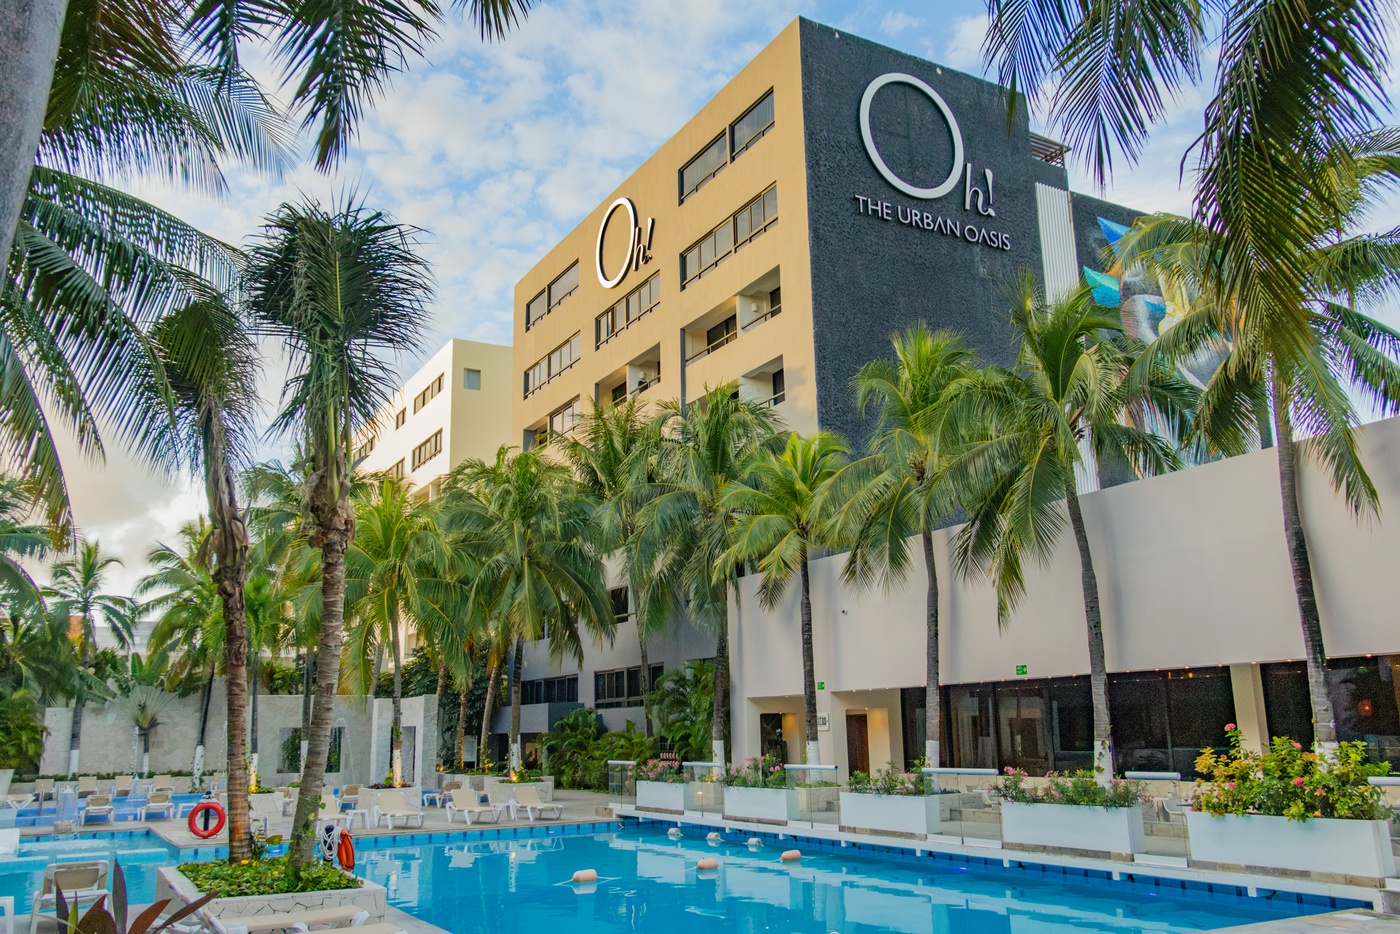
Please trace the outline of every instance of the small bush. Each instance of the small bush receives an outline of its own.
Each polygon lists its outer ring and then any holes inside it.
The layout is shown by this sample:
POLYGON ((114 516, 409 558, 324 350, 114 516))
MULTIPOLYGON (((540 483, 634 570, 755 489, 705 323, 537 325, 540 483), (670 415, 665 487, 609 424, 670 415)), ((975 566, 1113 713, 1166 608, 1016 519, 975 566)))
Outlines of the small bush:
POLYGON ((634 778, 639 781, 645 781, 667 783, 684 783, 685 779, 677 761, 653 759, 635 766, 634 778))
POLYGON ((1099 785, 1094 770, 1083 770, 1065 774, 1050 773, 1046 777, 1048 781, 1044 787, 1029 787, 1024 783, 1028 776, 1025 771, 1006 767, 1004 776, 989 789, 1011 802, 1020 803, 1052 804, 1109 807, 1129 807, 1150 800, 1140 782, 1115 777, 1107 787, 1099 785))
POLYGON ((910 796, 922 796, 924 793, 922 775, 900 771, 892 761, 886 767, 872 775, 859 771, 853 772, 848 783, 848 790, 853 793, 910 796))
POLYGON ((765 756, 757 758, 750 758, 739 768, 727 771, 724 778, 724 784, 737 787, 768 788, 787 788, 787 779, 784 767, 774 756, 765 756))
POLYGON ((233 863, 222 861, 183 864, 178 868, 202 892, 210 893, 219 898, 241 896, 256 896, 360 888, 362 881, 328 864, 316 863, 303 867, 299 873, 292 873, 284 857, 233 863))

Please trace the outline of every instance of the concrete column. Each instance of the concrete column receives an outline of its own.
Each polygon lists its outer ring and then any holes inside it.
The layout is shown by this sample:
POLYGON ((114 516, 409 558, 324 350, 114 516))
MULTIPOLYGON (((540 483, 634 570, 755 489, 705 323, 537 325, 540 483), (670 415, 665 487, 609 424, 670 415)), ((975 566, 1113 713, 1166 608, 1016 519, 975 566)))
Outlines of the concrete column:
POLYGON ((1229 666, 1235 709, 1235 721, 1242 734, 1245 748, 1261 752, 1267 747, 1269 740, 1266 712, 1262 684, 1261 669, 1257 663, 1242 663, 1229 666))

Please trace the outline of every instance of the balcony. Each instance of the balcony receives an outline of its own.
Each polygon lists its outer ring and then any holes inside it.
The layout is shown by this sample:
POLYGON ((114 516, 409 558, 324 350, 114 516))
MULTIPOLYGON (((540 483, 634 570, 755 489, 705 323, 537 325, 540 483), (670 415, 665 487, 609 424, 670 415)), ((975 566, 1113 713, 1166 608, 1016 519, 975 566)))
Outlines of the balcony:
POLYGON ((660 355, 660 343, 653 345, 623 366, 605 376, 597 382, 595 387, 596 397, 600 404, 616 404, 641 395, 659 384, 661 380, 660 355))

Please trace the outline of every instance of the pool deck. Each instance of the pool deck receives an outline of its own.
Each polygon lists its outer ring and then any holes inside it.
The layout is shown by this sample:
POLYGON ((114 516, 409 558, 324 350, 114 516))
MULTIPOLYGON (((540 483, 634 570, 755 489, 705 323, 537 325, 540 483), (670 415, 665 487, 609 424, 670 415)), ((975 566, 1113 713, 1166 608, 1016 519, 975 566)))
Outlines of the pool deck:
POLYGON ((1372 934, 1400 934, 1400 916, 1382 914, 1372 911, 1352 909, 1348 910, 1234 927, 1217 930, 1214 934, 1331 934, 1355 932, 1368 932, 1372 934))

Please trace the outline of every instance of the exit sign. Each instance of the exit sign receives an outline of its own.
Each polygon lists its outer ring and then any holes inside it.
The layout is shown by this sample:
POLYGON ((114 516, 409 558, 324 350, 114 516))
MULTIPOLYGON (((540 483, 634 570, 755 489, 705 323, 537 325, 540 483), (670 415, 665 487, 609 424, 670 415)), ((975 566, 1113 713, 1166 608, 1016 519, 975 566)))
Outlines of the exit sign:
POLYGON ((1015 674, 1018 676, 1024 676, 1028 674, 1028 665, 1022 664, 1015 666, 1015 674))
POLYGON ((817 681, 816 684, 816 690, 825 690, 825 681, 817 681))

